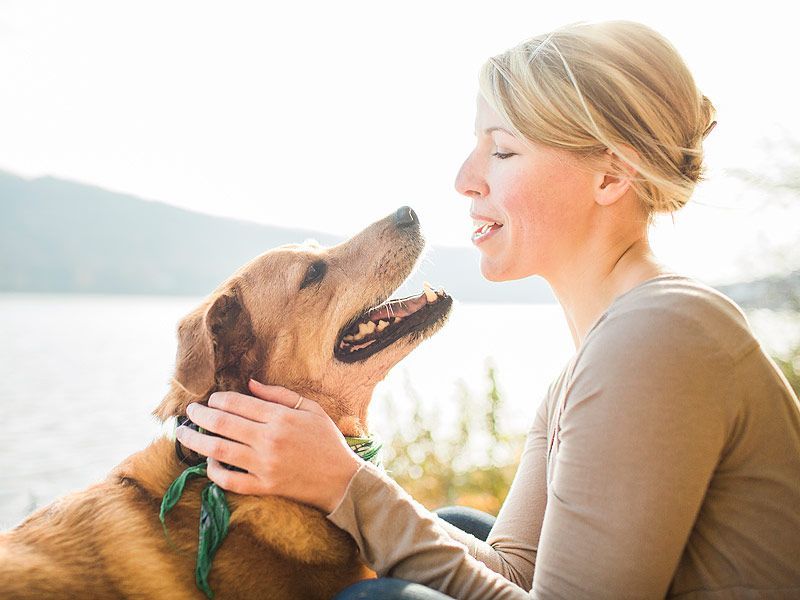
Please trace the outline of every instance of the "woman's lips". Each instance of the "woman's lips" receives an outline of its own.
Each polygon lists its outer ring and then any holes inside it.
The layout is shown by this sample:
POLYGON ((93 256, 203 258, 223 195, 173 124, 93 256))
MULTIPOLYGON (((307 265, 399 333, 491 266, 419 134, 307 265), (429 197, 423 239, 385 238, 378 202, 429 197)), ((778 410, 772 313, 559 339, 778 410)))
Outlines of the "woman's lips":
POLYGON ((491 222, 493 223, 484 223, 473 232, 472 237, 472 242, 477 245, 483 243, 498 232, 503 226, 502 224, 491 222))

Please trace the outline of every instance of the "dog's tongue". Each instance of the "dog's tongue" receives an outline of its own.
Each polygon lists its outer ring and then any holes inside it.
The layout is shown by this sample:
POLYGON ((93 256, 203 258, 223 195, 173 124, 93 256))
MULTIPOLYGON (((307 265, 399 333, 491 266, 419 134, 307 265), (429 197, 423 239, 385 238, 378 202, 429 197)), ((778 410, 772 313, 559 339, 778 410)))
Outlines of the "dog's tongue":
POLYGON ((400 317, 402 318, 414 313, 428 303, 425 293, 424 292, 419 296, 401 301, 395 301, 384 305, 369 313, 369 320, 387 319, 393 317, 400 317))

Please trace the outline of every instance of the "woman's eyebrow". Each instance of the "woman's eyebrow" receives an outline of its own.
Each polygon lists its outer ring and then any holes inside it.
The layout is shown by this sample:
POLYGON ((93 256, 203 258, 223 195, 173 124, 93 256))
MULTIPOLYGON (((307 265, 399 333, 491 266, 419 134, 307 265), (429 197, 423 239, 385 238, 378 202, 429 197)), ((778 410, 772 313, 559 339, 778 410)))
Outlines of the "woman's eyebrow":
POLYGON ((488 134, 494 131, 501 131, 513 136, 514 134, 508 130, 502 127, 500 127, 494 126, 496 127, 491 127, 484 130, 484 134, 488 134))
MULTIPOLYGON (((483 133, 487 135, 494 131, 501 131, 508 134, 512 136, 514 136, 514 134, 503 127, 495 126, 496 127, 491 127, 484 129, 483 133)), ((474 133, 474 135, 478 135, 476 134, 474 133)))

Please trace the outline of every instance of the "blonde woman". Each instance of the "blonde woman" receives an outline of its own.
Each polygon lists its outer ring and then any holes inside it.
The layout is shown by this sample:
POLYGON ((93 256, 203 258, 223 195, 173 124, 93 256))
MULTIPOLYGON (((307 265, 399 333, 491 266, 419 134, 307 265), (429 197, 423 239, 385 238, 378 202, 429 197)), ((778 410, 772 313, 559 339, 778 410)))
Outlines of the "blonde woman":
MULTIPOLYGON (((291 420, 265 470, 242 474, 209 467, 209 477, 235 492, 280 494, 317 506, 355 539, 364 559, 382 578, 348 587, 339 598, 715 598, 800 598, 800 411, 796 395, 755 338, 741 309, 730 299, 698 281, 665 268, 652 253, 647 234, 655 214, 675 212, 687 203, 703 172, 703 139, 715 126, 713 105, 699 90, 676 48, 651 28, 631 21, 575 23, 530 39, 487 61, 480 72, 474 147, 456 177, 456 189, 469 200, 483 276, 495 282, 539 275, 551 285, 568 321, 576 351, 541 399, 512 488, 495 522, 466 511, 448 511, 450 520, 484 532, 476 538, 422 507, 379 469, 350 452, 335 426, 312 401, 291 420), (330 457, 325 461, 306 461, 308 455, 330 457)), ((257 439, 231 421, 226 429, 217 431, 251 452, 274 442, 274 428, 264 425, 257 439)), ((276 411, 295 404, 297 393, 253 382, 251 391, 276 411)), ((268 422, 273 409, 253 411, 246 395, 227 410, 253 421, 268 422)), ((181 430, 181 442, 199 451, 207 447, 201 434, 181 430)), ((197 406, 192 418, 205 428, 216 409, 197 406)))

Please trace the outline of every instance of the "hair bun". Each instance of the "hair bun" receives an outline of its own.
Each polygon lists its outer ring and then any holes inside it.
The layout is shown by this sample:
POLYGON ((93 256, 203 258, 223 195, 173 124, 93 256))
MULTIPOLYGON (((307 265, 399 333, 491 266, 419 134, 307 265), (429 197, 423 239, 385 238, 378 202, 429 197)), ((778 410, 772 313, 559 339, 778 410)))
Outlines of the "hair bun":
POLYGON ((684 159, 680 167, 681 174, 687 179, 695 183, 699 181, 702 169, 702 154, 696 154, 684 153, 684 159))

